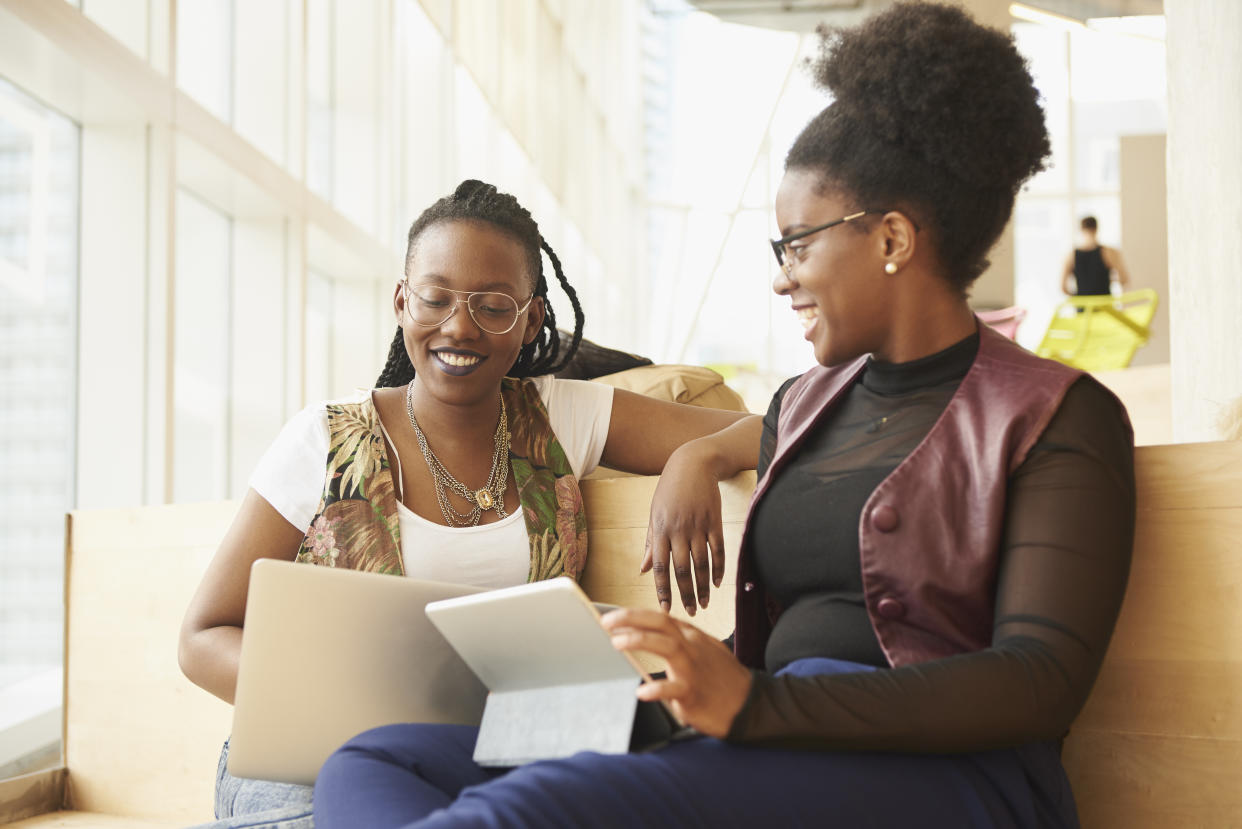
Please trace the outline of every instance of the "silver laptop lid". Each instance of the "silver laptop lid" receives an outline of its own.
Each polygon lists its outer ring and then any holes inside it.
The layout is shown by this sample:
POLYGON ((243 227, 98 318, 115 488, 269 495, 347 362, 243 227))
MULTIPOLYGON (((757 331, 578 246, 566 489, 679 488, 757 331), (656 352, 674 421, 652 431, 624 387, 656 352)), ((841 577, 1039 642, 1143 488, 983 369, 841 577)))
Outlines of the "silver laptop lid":
POLYGON ((480 592, 481 588, 432 582, 260 558, 252 567, 241 653, 228 765, 235 776, 311 784, 327 756, 349 738, 372 727, 399 722, 479 724, 487 691, 423 613, 428 602, 480 592))

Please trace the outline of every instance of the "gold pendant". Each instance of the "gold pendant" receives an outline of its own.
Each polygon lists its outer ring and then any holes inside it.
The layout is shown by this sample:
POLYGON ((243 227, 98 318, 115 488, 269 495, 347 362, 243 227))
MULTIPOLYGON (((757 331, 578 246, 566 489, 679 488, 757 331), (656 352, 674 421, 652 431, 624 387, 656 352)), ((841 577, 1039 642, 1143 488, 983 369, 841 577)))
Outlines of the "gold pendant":
POLYGON ((494 501, 492 493, 488 489, 484 488, 479 490, 474 493, 474 497, 478 506, 484 509, 491 509, 494 505, 494 501))

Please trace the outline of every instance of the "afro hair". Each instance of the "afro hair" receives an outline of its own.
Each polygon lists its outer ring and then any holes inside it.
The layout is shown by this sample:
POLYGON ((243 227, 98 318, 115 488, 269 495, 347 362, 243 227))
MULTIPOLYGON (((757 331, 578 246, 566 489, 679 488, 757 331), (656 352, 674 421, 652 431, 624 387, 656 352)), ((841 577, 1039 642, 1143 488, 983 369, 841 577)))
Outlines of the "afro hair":
POLYGON ((932 234, 947 279, 963 292, 989 266, 986 257, 1010 218, 1016 193, 1024 182, 1042 169, 1051 148, 1037 91, 1025 61, 1008 34, 978 24, 959 7, 937 3, 902 2, 848 30, 820 26, 820 56, 811 63, 816 82, 832 94, 834 100, 806 126, 788 153, 785 167, 819 173, 824 186, 851 195, 864 208, 903 208, 932 234))

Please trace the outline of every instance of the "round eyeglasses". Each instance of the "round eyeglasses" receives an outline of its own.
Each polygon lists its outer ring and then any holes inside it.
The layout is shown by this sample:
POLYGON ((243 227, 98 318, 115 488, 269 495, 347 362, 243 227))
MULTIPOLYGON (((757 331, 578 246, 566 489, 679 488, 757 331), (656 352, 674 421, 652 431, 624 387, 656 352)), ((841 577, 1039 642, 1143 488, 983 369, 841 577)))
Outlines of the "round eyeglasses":
POLYGON ((471 318, 480 329, 487 333, 498 335, 507 333, 514 328, 520 314, 528 308, 534 298, 533 294, 522 304, 508 294, 497 292, 460 291, 432 284, 409 285, 408 281, 402 280, 407 312, 416 324, 427 327, 435 327, 444 324, 456 313, 459 305, 464 304, 471 318))

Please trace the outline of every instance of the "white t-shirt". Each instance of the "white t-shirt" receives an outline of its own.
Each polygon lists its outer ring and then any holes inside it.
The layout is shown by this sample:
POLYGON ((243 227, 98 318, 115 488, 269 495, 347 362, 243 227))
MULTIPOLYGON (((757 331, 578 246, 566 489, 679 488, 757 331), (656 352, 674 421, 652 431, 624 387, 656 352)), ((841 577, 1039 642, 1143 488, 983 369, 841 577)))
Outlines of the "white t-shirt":
MULTIPOLYGON (((426 520, 398 502, 400 543, 406 575, 422 579, 495 588, 526 583, 530 560, 529 543, 523 513, 519 510, 497 522, 473 527, 451 528, 426 520)), ((294 526, 305 532, 313 519, 322 497, 329 441, 326 401, 308 406, 290 420, 260 460, 248 484, 294 526)), ((613 387, 588 381, 560 380, 547 376, 533 379, 550 417, 551 427, 564 450, 575 475, 580 478, 594 470, 599 462, 609 430, 613 387)), ((397 463, 423 463, 423 457, 397 459, 397 463)), ((370 392, 364 392, 344 403, 361 401, 370 392)))

